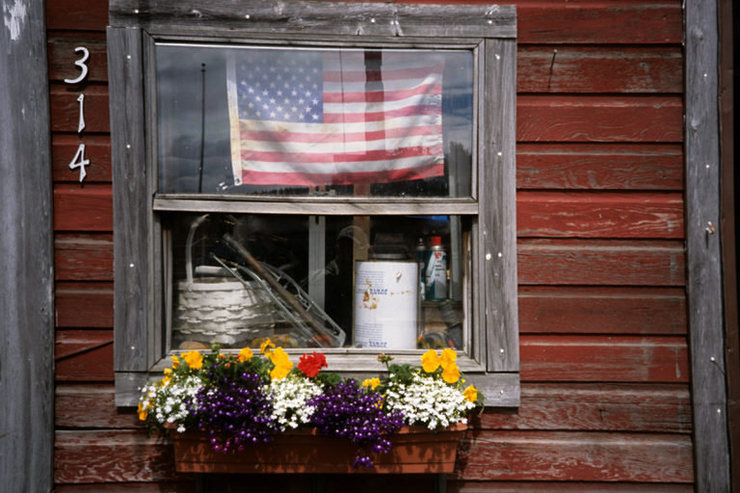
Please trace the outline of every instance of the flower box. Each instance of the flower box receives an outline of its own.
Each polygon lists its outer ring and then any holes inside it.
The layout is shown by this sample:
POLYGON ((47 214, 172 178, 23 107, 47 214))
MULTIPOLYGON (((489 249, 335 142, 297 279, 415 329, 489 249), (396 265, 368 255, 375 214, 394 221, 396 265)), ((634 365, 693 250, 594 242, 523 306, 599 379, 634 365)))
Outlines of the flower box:
POLYGON ((243 451, 226 453, 214 451, 206 435, 198 432, 173 433, 176 468, 177 472, 202 473, 355 473, 359 472, 376 473, 451 473, 454 469, 458 443, 467 428, 466 424, 458 424, 437 433, 420 426, 404 427, 391 437, 393 447, 389 453, 373 454, 374 468, 368 469, 352 467, 352 462, 357 447, 347 440, 322 436, 314 429, 309 429, 284 432, 276 436, 272 442, 248 446, 243 451))

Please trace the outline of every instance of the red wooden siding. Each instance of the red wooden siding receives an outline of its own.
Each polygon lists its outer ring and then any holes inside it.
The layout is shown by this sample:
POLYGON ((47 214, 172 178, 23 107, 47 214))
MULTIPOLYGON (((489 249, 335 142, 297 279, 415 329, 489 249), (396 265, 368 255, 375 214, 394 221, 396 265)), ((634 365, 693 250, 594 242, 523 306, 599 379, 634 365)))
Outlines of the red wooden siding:
POLYGON ((682 148, 680 144, 642 144, 564 143, 547 144, 519 143, 517 147, 517 184, 520 189, 563 190, 618 190, 641 191, 679 191, 683 189, 683 175, 682 148))
POLYGON ((467 440, 462 447, 461 466, 467 479, 476 480, 601 481, 624 481, 647 482, 651 481, 688 482, 692 480, 691 469, 683 466, 691 461, 691 440, 689 435, 678 437, 648 434, 564 432, 517 432, 497 433, 481 432, 467 440))
MULTIPOLYGON (((682 122, 682 12, 679 0, 605 0, 599 1, 521 0, 517 3, 519 36, 517 72, 517 219, 522 398, 518 410, 489 410, 476 420, 461 447, 461 459, 447 486, 452 492, 507 491, 691 491, 693 482, 685 288, 682 122)), ((175 475, 167 443, 148 436, 131 410, 116 410, 114 403, 112 342, 113 299, 111 171, 105 35, 108 3, 102 0, 50 0, 46 3, 52 109, 56 300, 56 491, 195 491, 192 478, 175 475), (65 84, 62 79, 76 76, 74 47, 83 45, 91 51, 88 80, 78 87, 65 84), (68 165, 81 141, 92 162, 83 186, 68 165), (84 91, 86 130, 77 136, 78 97, 84 91)), ((323 479, 326 491, 426 491, 433 488, 429 478, 348 478, 323 479)), ((306 477, 253 477, 249 484, 300 492, 312 486, 306 477)), ((229 478, 213 478, 212 486, 228 490, 229 478)))
POLYGON ((69 164, 75 154, 80 143, 85 143, 85 155, 94 165, 87 167, 87 175, 84 183, 106 183, 110 185, 111 180, 110 147, 110 139, 108 135, 83 135, 81 139, 78 135, 57 133, 52 140, 52 151, 53 179, 56 184, 67 182, 79 184, 79 170, 70 170, 69 164))
POLYGON ((56 325, 60 328, 111 328, 113 324, 113 285, 109 282, 69 282, 65 281, 56 283, 55 301, 56 305, 56 325))
POLYGON ((622 238, 683 238, 683 203, 681 194, 579 192, 538 192, 522 191, 517 194, 517 220, 519 237, 578 237, 601 238, 605 237, 622 238))
POLYGON ((684 290, 677 288, 591 287, 524 286, 519 290, 519 324, 521 333, 557 333, 669 335, 686 335, 686 311, 684 290))
POLYGON ((554 47, 546 45, 522 45, 518 52, 517 68, 518 74, 518 90, 522 93, 681 93, 683 84, 682 71, 683 61, 679 46, 628 47, 618 46, 578 46, 566 45, 554 47))

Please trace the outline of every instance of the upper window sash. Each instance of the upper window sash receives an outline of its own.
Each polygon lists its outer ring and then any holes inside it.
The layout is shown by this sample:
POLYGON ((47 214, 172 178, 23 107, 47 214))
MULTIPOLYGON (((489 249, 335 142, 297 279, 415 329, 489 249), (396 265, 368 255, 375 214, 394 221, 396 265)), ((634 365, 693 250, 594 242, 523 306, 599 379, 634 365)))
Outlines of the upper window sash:
POLYGON ((258 40, 235 44, 189 44, 157 41, 154 48, 156 58, 155 95, 157 142, 158 192, 163 193, 286 197, 402 197, 437 198, 472 197, 473 130, 475 126, 474 50, 432 48, 424 46, 382 48, 302 45, 266 46, 258 40))

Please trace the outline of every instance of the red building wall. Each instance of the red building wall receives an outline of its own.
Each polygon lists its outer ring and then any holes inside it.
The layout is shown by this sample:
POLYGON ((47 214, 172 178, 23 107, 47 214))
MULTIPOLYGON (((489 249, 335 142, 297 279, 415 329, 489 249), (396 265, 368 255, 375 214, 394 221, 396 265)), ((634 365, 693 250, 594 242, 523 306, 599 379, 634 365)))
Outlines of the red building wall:
MULTIPOLYGON (((518 7, 517 126, 517 220, 522 398, 519 410, 488 410, 464 440, 455 474, 448 479, 449 491, 692 491, 693 479, 685 285, 682 123, 683 62, 681 1, 675 0, 602 0, 598 2, 555 0, 520 0, 518 7)), ((113 332, 112 205, 105 31, 108 5, 104 0, 47 0, 47 18, 53 149, 56 292, 56 406, 55 479, 58 491, 189 491, 195 487, 191 477, 175 475, 168 445, 147 435, 131 412, 119 412, 114 405, 113 370, 113 332), (89 76, 83 86, 66 85, 62 79, 78 76, 76 46, 90 49, 89 76), (84 185, 78 184, 78 173, 67 168, 81 140, 91 161, 84 185), (79 93, 85 93, 86 130, 78 137, 79 93)), ((321 483, 328 491, 427 491, 432 485, 430 478, 251 478, 236 484, 304 491, 321 483)), ((225 478, 212 479, 218 489, 229 491, 225 478)))

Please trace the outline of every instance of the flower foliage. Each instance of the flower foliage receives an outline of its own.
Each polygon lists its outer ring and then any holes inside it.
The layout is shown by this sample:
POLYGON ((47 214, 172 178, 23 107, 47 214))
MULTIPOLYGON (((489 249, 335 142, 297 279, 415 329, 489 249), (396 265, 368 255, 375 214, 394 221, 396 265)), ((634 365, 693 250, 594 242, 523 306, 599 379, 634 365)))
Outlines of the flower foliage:
POLYGON ((326 356, 317 352, 302 354, 295 368, 288 353, 268 340, 263 343, 257 356, 248 347, 235 354, 223 354, 216 345, 206 355, 194 350, 172 357, 172 366, 164 370, 164 377, 143 387, 139 403, 139 418, 154 429, 198 430, 206 433, 214 450, 228 453, 270 441, 276 433, 303 427, 315 427, 320 434, 350 440, 357 448, 354 467, 373 467, 373 456, 390 451, 392 435, 403 425, 423 425, 434 430, 465 421, 469 412, 483 400, 473 385, 465 386, 456 363, 456 353, 448 348, 439 353, 431 350, 423 355, 420 367, 391 364, 392 356, 380 355, 378 359, 389 368, 386 376, 366 379, 362 383, 323 371, 327 366, 326 356))

